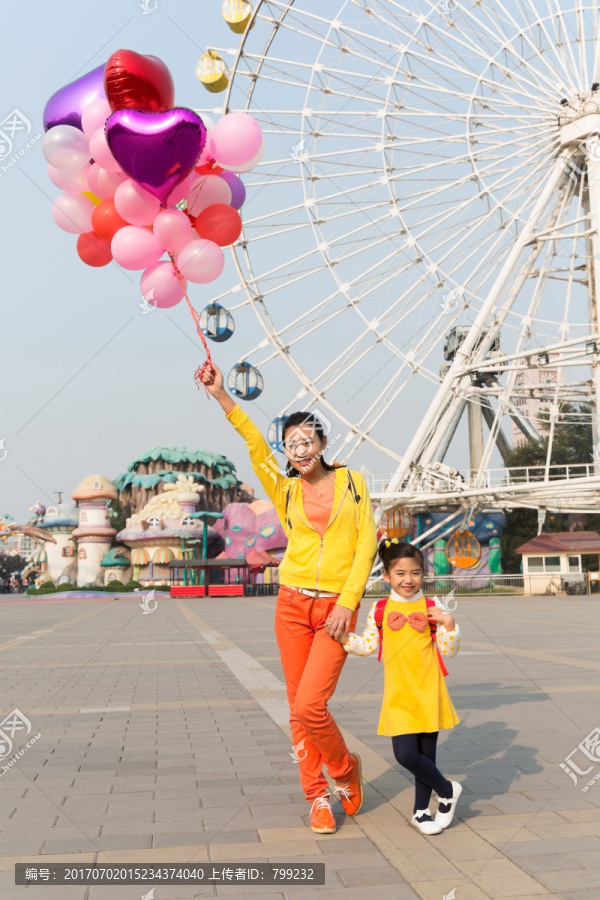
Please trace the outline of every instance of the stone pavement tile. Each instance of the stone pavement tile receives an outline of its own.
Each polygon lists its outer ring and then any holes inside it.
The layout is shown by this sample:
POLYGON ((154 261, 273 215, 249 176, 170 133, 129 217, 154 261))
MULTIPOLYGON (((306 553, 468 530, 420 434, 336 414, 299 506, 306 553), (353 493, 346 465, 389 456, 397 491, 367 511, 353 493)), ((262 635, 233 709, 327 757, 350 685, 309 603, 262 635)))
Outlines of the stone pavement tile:
POLYGON ((600 821, 600 808, 594 807, 590 807, 586 809, 573 809, 561 810, 560 816, 570 821, 576 822, 581 821, 600 821))
POLYGON ((541 825, 533 824, 529 826, 530 830, 538 834, 541 838, 548 839, 566 837, 591 836, 600 836, 600 821, 585 821, 583 822, 565 822, 562 824, 557 824, 541 825))
MULTIPOLYGON (((519 857, 518 864, 532 874, 553 871, 584 869, 587 866, 576 860, 573 855, 561 854, 552 855, 547 854, 537 855, 519 857)), ((597 855, 597 860, 600 860, 600 851, 597 855)))
POLYGON ((533 824, 561 824, 563 820, 557 813, 544 810, 533 815, 525 813, 504 815, 500 816, 500 814, 486 816, 482 815, 469 820, 469 824, 475 831, 484 831, 488 829, 495 829, 499 827, 508 827, 529 826, 533 824))
POLYGON ((0 857, 17 856, 35 856, 39 854, 44 843, 44 838, 32 837, 19 840, 13 840, 0 834, 0 857))
POLYGON ((308 839, 294 843, 273 841, 268 843, 224 844, 214 843, 209 848, 211 861, 248 860, 269 860, 273 857, 282 856, 292 859, 300 855, 312 857, 313 862, 318 861, 323 861, 323 857, 315 840, 308 839))
MULTIPOLYGON (((438 835, 427 838, 419 834, 429 845, 418 850, 410 850, 407 854, 415 865, 428 876, 431 881, 449 883, 462 876, 461 870, 445 855, 443 849, 435 846, 435 839, 441 840, 442 836, 438 835)), ((403 843, 400 839, 398 843, 403 847, 403 843)))
MULTIPOLYGON (((535 842, 535 855, 545 854, 570 853, 579 851, 583 852, 588 850, 595 851, 600 850, 600 840, 596 837, 576 837, 572 838, 545 840, 541 839, 535 842)), ((532 856, 532 843, 527 841, 523 842, 513 841, 503 846, 503 853, 517 860, 520 856, 532 856)))
MULTIPOLYGON (((45 886, 39 891, 43 890, 43 896, 44 900, 86 900, 90 887, 83 885, 62 885, 60 886, 45 886)), ((12 889, 3 889, 2 894, 2 900, 23 900, 24 896, 24 889, 30 889, 23 886, 15 886, 14 883, 12 889)))
POLYGON ((444 832, 440 839, 440 845, 438 848, 447 858, 453 862, 464 860, 476 859, 481 860, 487 859, 497 855, 497 849, 477 835, 463 832, 454 833, 450 830, 444 832))
POLYGON ((482 834, 485 838, 494 844, 502 847, 506 844, 516 841, 535 841, 540 840, 539 835, 535 834, 527 828, 521 826, 519 827, 502 828, 490 829, 486 829, 482 834))
MULTIPOLYGON (((310 813, 310 807, 306 800, 303 803, 283 802, 276 804, 262 804, 260 794, 256 799, 258 802, 251 801, 248 806, 254 816, 258 818, 264 815, 275 816, 303 815, 310 813)), ((211 812, 208 808, 206 812, 211 812)), ((204 814, 204 807, 202 813, 204 814)))
POLYGON ((567 892, 561 895, 563 900, 598 900, 598 893, 596 889, 590 889, 592 890, 587 890, 571 892, 567 892))
MULTIPOLYGON (((363 853, 368 854, 379 852, 371 840, 367 837, 361 836, 354 838, 338 837, 337 833, 334 835, 321 836, 314 834, 322 853, 327 857, 333 854, 339 855, 346 854, 359 854, 363 853)), ((325 861, 329 864, 329 858, 325 861)))
MULTIPOLYGON (((288 886, 285 896, 287 900, 312 900, 316 891, 321 891, 328 900, 365 900, 365 886, 337 888, 319 887, 315 886, 308 888, 288 886)), ((396 884, 380 885, 377 889, 377 900, 418 900, 419 896, 408 884, 396 884)))
POLYGON ((584 851, 580 852, 576 851, 571 852, 570 857, 571 858, 589 868, 593 868, 600 869, 600 849, 595 851, 584 851))
MULTIPOLYGON (((260 839, 265 842, 272 840, 287 841, 304 840, 309 834, 319 840, 318 836, 306 824, 296 827, 274 827, 270 828, 264 827, 259 827, 259 831, 260 839)), ((357 846, 357 840, 364 839, 364 835, 353 821, 344 826, 343 830, 338 829, 335 835, 327 835, 322 844, 323 849, 327 844, 331 845, 331 838, 335 841, 336 846, 340 846, 341 841, 347 839, 352 839, 352 847, 357 846)), ((367 842, 372 846, 371 841, 367 842)))
POLYGON ((495 859, 489 861, 481 872, 472 878, 473 882, 489 894, 495 900, 505 897, 513 897, 517 895, 534 896, 548 892, 540 882, 539 878, 533 878, 508 859, 495 859))
MULTIPOLYGON (((198 848, 207 846, 207 834, 199 830, 191 829, 185 832, 177 831, 166 833, 160 832, 156 832, 148 836, 152 842, 146 846, 150 846, 154 849, 164 847, 172 847, 180 845, 194 845, 198 848)), ((115 836, 116 841, 119 836, 115 836)))
POLYGON ((406 885, 406 882, 402 876, 397 870, 390 866, 386 867, 382 867, 376 870, 361 868, 346 868, 337 872, 339 878, 345 887, 357 887, 362 886, 377 889, 379 885, 396 884, 406 885))
POLYGON ((596 897, 600 896, 600 870, 596 869, 582 869, 577 871, 555 871, 541 872, 537 875, 538 879, 546 885, 551 890, 560 895, 565 891, 592 890, 596 890, 596 897))
POLYGON ((445 886, 441 889, 439 883, 433 883, 429 881, 417 881, 411 882, 411 887, 417 892, 417 896, 425 900, 441 900, 442 894, 450 893, 453 887, 456 892, 456 900, 490 900, 490 895, 482 890, 471 882, 465 882, 461 879, 459 879, 445 886))

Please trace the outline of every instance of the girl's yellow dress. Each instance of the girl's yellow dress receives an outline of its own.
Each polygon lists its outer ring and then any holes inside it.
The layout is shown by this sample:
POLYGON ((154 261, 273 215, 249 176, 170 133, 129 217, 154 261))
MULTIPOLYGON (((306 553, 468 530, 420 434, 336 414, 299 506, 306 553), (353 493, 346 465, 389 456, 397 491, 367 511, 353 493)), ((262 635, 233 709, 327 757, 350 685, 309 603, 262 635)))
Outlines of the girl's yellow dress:
MULTIPOLYGON (((422 632, 414 629, 408 620, 411 613, 422 613, 427 616, 426 598, 422 594, 417 600, 396 602, 390 598, 386 605, 382 625, 384 681, 384 695, 377 734, 389 736, 437 731, 454 727, 459 720, 445 684, 437 652, 428 623, 422 632), (406 617, 404 624, 398 628, 402 616, 406 617)), ((352 633, 346 645, 348 652, 360 655, 369 655, 377 650, 379 637, 374 617, 375 603, 370 610, 366 631, 360 636, 352 633)), ((437 636, 442 655, 454 656, 460 641, 458 628, 448 633, 443 626, 438 626, 437 636)))

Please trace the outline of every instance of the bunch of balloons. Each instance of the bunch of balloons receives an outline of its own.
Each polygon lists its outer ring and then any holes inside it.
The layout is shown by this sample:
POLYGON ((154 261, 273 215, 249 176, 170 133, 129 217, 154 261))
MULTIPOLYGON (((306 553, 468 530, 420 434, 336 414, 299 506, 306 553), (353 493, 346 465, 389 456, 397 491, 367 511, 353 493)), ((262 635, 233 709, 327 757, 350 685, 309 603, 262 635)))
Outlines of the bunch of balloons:
POLYGON ((187 280, 205 284, 218 278, 224 269, 223 247, 233 244, 241 234, 242 222, 239 211, 245 199, 245 189, 239 175, 252 169, 264 155, 264 141, 259 124, 249 115, 231 112, 215 123, 204 121, 190 109, 174 106, 174 83, 168 68, 159 58, 119 49, 107 62, 61 89, 50 98, 44 112, 45 137, 42 144, 52 182, 64 191, 54 202, 53 216, 58 227, 77 236, 77 252, 84 263, 97 268, 113 261, 129 270, 143 270, 140 289, 150 304, 164 308, 176 305, 186 294, 187 280))

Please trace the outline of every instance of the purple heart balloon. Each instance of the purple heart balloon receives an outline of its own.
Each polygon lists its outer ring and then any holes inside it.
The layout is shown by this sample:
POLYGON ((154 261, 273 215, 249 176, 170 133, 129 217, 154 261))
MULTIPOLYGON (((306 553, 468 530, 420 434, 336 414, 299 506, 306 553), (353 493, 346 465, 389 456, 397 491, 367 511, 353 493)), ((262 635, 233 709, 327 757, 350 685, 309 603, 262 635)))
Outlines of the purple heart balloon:
POLYGON ((57 91, 48 101, 45 107, 43 117, 45 132, 55 126, 63 124, 70 125, 82 130, 81 118, 84 107, 95 100, 105 98, 104 82, 103 84, 105 63, 57 91))
POLYGON ((107 142, 114 157, 123 171, 160 200, 164 207, 170 193, 192 170, 205 145, 206 139, 206 129, 200 117, 188 108, 173 108, 164 112, 150 112, 127 109, 118 110, 109 117, 105 127, 107 142))

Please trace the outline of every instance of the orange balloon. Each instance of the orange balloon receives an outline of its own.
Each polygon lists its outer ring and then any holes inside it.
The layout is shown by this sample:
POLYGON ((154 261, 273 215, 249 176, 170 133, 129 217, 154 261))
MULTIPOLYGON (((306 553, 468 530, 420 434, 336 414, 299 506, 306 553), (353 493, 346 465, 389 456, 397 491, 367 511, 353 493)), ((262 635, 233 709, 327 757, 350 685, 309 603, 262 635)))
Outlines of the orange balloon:
POLYGON ((97 236, 110 241, 116 232, 121 228, 129 224, 118 214, 113 200, 109 199, 103 201, 94 208, 91 219, 93 229, 97 236))
POLYGON ((242 222, 240 214, 228 204, 214 204, 199 212, 194 225, 199 237, 210 240, 222 247, 231 245, 237 240, 241 233, 242 227, 242 222))
POLYGON ((77 241, 77 251, 81 260, 88 265, 94 267, 101 267, 106 265, 112 261, 111 244, 110 240, 99 237, 93 230, 92 232, 80 234, 77 241))

